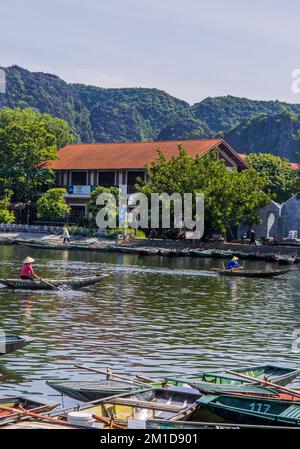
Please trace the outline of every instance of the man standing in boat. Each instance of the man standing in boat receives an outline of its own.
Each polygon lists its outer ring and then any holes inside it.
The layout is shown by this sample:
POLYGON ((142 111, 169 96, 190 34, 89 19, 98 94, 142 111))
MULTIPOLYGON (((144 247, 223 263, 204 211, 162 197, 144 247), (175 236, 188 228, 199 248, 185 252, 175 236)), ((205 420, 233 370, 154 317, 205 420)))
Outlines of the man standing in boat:
POLYGON ((238 263, 239 258, 235 256, 234 256, 231 261, 227 264, 227 270, 243 269, 242 268, 244 267, 240 267, 242 266, 238 263))
POLYGON ((33 269, 32 265, 35 261, 36 260, 30 257, 26 257, 23 263, 20 274, 20 278, 25 280, 29 280, 40 279, 36 274, 33 269))

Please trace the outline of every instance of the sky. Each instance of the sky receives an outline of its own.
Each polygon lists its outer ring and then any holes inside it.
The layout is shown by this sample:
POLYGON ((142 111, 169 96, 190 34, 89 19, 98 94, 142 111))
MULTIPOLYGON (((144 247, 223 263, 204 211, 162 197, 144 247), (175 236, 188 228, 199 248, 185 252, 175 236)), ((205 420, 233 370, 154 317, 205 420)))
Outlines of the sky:
POLYGON ((77 82, 105 87, 145 87, 161 89, 190 103, 198 102, 209 96, 231 95, 264 100, 276 99, 300 104, 300 92, 294 94, 291 88, 293 71, 300 68, 300 38, 299 34, 300 2, 296 0, 181 0, 28 0, 10 0, 0 4, 0 67, 16 64, 33 71, 42 71, 56 74, 68 82, 77 82))

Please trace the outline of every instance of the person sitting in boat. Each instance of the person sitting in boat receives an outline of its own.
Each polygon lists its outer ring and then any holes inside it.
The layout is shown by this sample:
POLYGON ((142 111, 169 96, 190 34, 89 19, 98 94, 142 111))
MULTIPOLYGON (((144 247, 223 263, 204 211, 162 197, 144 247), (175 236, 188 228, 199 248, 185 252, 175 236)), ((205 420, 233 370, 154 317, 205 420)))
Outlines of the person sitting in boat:
POLYGON ((227 270, 229 270, 242 269, 241 265, 238 262, 239 258, 235 256, 234 256, 231 261, 227 264, 227 270))
POLYGON ((20 278, 22 279, 29 280, 40 279, 36 274, 33 269, 32 265, 35 261, 36 260, 30 257, 26 257, 23 262, 23 263, 20 274, 20 278))

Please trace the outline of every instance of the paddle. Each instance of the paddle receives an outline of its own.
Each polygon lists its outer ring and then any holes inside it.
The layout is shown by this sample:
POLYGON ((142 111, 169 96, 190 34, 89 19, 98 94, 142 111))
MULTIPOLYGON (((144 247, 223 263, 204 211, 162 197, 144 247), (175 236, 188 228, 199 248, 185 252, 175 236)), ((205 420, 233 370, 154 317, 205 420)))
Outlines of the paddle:
MULTIPOLYGON (((65 425, 65 421, 59 420, 55 418, 53 418, 36 413, 24 410, 15 409, 15 408, 2 405, 0 405, 0 410, 5 411, 12 413, 16 415, 25 417, 26 416, 38 419, 53 421, 57 423, 64 423, 65 425)), ((9 422, 9 419, 5 421, 5 416, 0 418, 0 422, 9 422)), ((15 416, 14 419, 16 419, 15 416)))
POLYGON ((57 290, 57 287, 53 284, 45 280, 40 277, 38 277, 39 280, 50 287, 52 288, 50 289, 57 290))
POLYGON ((226 370, 225 372, 251 381, 252 382, 262 385, 269 386, 275 389, 280 392, 289 394, 296 397, 300 398, 300 392, 289 388, 283 387, 266 380, 262 380, 233 371, 229 370, 226 370))
POLYGON ((104 374, 107 376, 114 377, 116 381, 122 382, 130 384, 135 385, 145 386, 149 388, 149 383, 145 383, 137 380, 138 381, 133 380, 130 378, 126 376, 126 377, 115 374, 113 374, 111 370, 109 372, 100 370, 93 368, 87 367, 83 365, 81 365, 75 364, 74 366, 78 368, 84 369, 89 371, 98 373, 99 374, 104 374))

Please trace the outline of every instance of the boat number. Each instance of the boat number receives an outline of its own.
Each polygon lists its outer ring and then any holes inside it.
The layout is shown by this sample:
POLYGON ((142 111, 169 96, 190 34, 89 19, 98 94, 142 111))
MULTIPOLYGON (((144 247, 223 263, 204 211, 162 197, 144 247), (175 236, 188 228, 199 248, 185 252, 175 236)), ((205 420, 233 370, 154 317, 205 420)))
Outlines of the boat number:
POLYGON ((255 412, 264 413, 268 413, 268 410, 269 412, 271 406, 263 403, 251 403, 249 406, 252 411, 255 412))

